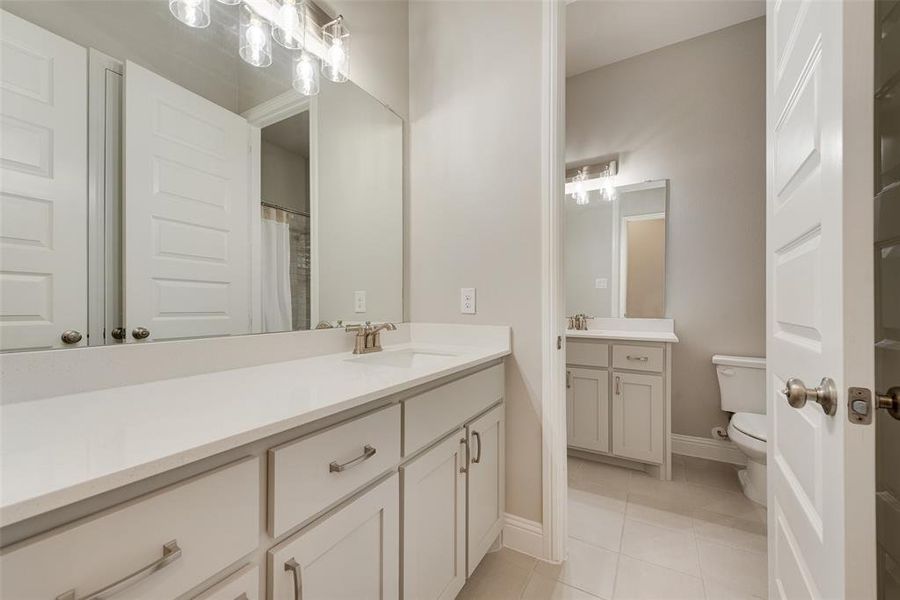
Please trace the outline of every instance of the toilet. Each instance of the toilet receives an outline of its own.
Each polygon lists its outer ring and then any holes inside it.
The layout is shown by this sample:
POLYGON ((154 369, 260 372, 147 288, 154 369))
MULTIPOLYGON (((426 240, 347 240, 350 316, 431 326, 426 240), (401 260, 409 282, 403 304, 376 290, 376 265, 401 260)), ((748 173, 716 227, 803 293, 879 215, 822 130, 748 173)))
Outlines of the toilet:
POLYGON ((728 436, 747 458, 747 468, 739 471, 738 475, 744 494, 753 501, 764 506, 766 505, 766 454, 767 432, 765 387, 765 370, 766 364, 764 358, 715 355, 712 360, 717 372, 722 410, 733 413, 727 429, 728 436))

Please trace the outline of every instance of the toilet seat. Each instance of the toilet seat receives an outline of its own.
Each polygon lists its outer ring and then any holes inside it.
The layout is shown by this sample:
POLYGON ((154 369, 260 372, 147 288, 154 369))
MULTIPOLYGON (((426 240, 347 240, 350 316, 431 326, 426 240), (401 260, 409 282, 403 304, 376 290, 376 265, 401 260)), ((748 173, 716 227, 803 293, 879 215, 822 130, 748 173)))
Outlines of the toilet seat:
POLYGON ((765 443, 767 440, 767 422, 766 415, 762 414, 746 413, 735 413, 731 419, 730 423, 735 429, 748 436, 765 443))

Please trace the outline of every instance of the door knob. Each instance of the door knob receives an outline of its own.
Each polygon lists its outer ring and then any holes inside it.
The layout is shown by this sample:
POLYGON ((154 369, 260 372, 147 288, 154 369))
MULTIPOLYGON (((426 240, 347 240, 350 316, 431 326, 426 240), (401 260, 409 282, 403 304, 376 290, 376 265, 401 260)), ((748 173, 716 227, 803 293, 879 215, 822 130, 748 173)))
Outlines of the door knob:
POLYGON ((150 330, 143 327, 137 327, 132 330, 132 337, 137 340, 142 340, 148 338, 150 335, 150 330))
POLYGON ((117 327, 112 329, 110 333, 112 338, 118 341, 124 341, 127 335, 127 330, 123 327, 117 327))
POLYGON ((62 333, 61 338, 62 342, 66 344, 75 344, 79 343, 82 339, 82 334, 75 330, 67 330, 62 333))
POLYGON ((900 420, 900 385, 889 388, 885 394, 876 393, 876 399, 875 403, 877 408, 886 410, 895 419, 900 420))
POLYGON ((812 400, 819 404, 827 415, 832 416, 836 413, 838 396, 836 387, 834 381, 827 377, 822 379, 818 387, 811 389, 807 388, 801 379, 795 378, 790 378, 786 383, 786 387, 782 392, 792 407, 799 409, 805 406, 807 401, 812 400))

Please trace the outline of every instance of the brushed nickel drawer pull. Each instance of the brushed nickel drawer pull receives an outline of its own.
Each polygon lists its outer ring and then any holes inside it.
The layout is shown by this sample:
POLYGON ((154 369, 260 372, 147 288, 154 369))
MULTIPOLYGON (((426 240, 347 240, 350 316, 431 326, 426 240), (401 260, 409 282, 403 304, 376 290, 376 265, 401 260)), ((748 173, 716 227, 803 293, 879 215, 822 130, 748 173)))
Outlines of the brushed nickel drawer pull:
POLYGON ((459 473, 467 473, 468 469, 467 469, 469 449, 468 437, 464 437, 460 439, 460 443, 464 448, 464 455, 461 462, 464 465, 459 467, 459 473))
POLYGON ((628 355, 626 356, 627 360, 638 361, 645 362, 649 360, 649 357, 644 355, 636 356, 632 355, 628 355))
POLYGON ((621 391, 621 387, 620 378, 621 377, 617 376, 615 378, 615 393, 616 395, 620 395, 621 391))
POLYGON ((242 592, 240 595, 235 598, 235 600, 249 600, 248 596, 246 592, 242 592))
POLYGON ((367 460, 376 454, 376 448, 368 444, 364 446, 363 452, 360 456, 345 463, 341 464, 333 460, 329 465, 329 472, 342 472, 359 464, 367 460))
POLYGON ((476 464, 480 462, 482 451, 482 445, 480 433, 474 430, 472 433, 473 438, 477 441, 477 449, 476 456, 472 459, 472 463, 476 464))
POLYGON ((173 563, 182 556, 182 552, 175 539, 163 545, 162 557, 154 561, 150 564, 96 592, 77 598, 75 588, 57 596, 56 600, 106 600, 136 584, 147 577, 173 563))
POLYGON ((295 600, 301 600, 302 592, 302 574, 301 567, 294 557, 284 563, 284 570, 292 573, 294 586, 294 596, 295 600))

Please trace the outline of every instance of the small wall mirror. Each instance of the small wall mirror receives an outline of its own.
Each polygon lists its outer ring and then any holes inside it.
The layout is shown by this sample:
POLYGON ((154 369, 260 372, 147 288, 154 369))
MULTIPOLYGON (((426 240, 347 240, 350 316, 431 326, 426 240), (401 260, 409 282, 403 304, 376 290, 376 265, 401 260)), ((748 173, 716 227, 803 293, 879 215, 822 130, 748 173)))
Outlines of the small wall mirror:
POLYGON ((321 28, 331 17, 309 2, 303 2, 305 28, 293 30, 288 46, 272 25, 282 3, 272 0, 225 2, 60 0, 52 2, 9 0, 0 12, 3 44, 0 193, 0 351, 21 351, 300 330, 347 321, 402 321, 403 123, 399 116, 337 71, 326 76, 321 28))
POLYGON ((565 198, 566 228, 566 257, 567 315, 583 313, 593 317, 663 318, 666 312, 666 253, 668 180, 655 180, 630 185, 606 186, 576 194, 568 193, 565 198))

